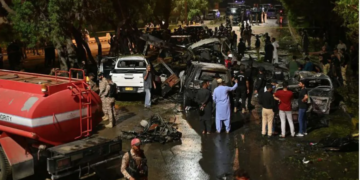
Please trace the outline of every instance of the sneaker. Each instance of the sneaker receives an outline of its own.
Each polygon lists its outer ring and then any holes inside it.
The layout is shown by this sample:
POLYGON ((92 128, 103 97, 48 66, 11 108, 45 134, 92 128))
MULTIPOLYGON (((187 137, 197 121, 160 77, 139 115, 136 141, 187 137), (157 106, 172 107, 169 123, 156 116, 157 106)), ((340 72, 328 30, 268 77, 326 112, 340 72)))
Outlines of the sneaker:
POLYGON ((108 115, 107 117, 106 115, 102 117, 103 120, 108 119, 108 115))
POLYGON ((295 136, 299 137, 303 137, 304 135, 301 133, 299 133, 295 136))
POLYGON ((113 128, 114 127, 112 123, 108 123, 110 124, 106 124, 105 127, 108 128, 113 128))

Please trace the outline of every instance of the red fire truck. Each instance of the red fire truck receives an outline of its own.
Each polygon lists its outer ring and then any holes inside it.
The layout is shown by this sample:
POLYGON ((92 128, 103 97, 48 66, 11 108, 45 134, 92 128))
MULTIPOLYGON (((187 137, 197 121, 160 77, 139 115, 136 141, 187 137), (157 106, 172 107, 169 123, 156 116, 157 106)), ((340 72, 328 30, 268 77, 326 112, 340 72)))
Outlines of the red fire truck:
POLYGON ((78 69, 70 69, 70 71, 57 71, 54 76, 22 72, 4 70, 0 70, 0 176, 0 180, 4 180, 10 177, 15 180, 34 175, 34 168, 42 161, 46 161, 47 166, 47 170, 52 179, 58 179, 76 173, 83 174, 84 170, 120 157, 121 145, 121 140, 117 139, 113 140, 97 136, 92 134, 93 128, 101 122, 102 111, 101 110, 101 101, 99 97, 95 92, 91 91, 85 79, 85 75, 83 71, 78 69), (84 79, 73 79, 74 72, 83 74, 84 79), (63 77, 56 76, 60 73, 65 74, 63 77))

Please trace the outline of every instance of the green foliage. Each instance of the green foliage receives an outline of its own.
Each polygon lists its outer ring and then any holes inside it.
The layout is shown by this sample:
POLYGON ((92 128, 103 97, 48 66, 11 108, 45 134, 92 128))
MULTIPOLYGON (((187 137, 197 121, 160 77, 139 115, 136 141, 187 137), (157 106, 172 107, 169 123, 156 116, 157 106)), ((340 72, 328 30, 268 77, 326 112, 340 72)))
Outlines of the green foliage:
POLYGON ((339 0, 335 3, 336 5, 334 9, 334 10, 343 20, 344 21, 343 26, 348 27, 346 28, 350 31, 347 32, 348 37, 352 42, 359 43, 358 41, 359 33, 359 9, 358 11, 359 5, 359 1, 351 0, 339 0))
POLYGON ((204 12, 208 10, 209 2, 209 0, 175 0, 177 1, 173 2, 173 12, 178 14, 180 15, 180 19, 184 19, 191 20, 193 17, 201 15, 204 12), (185 17, 186 15, 186 11, 187 13, 187 17, 185 17))

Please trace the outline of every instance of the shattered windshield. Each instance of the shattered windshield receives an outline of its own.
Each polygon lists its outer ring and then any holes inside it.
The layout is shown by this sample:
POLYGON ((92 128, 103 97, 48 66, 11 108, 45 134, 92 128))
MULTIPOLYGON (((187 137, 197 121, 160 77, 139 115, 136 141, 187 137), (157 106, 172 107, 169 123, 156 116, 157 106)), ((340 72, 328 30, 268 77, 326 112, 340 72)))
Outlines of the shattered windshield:
POLYGON ((146 64, 144 60, 122 60, 118 62, 117 67, 120 68, 145 68, 146 66, 146 64))

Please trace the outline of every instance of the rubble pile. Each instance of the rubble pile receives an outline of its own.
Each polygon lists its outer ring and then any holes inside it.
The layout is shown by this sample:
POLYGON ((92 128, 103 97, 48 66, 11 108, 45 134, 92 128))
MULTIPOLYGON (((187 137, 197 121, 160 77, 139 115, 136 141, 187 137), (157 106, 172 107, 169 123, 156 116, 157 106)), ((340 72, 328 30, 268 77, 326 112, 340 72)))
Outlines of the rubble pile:
POLYGON ((182 133, 178 131, 175 123, 176 119, 172 122, 165 121, 160 115, 156 114, 155 114, 148 120, 142 120, 140 123, 143 128, 143 130, 139 132, 131 131, 122 131, 123 136, 120 136, 124 139, 129 139, 138 138, 140 139, 142 143, 150 143, 155 142, 164 143, 176 141, 180 141, 182 136, 182 133))

